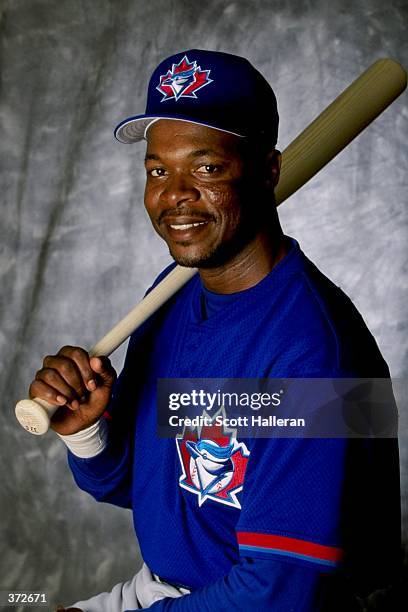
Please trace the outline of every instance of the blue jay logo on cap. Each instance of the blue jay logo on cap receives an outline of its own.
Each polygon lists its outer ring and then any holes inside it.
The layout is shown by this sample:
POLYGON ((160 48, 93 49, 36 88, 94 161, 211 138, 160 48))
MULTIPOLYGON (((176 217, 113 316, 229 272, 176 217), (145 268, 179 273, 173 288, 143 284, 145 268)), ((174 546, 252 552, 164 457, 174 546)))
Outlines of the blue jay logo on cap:
POLYGON ((209 78, 210 70, 201 70, 196 61, 190 62, 186 54, 178 64, 173 64, 171 69, 164 75, 160 75, 160 82, 156 89, 163 94, 162 102, 171 99, 179 100, 182 97, 198 98, 195 92, 214 81, 209 78))

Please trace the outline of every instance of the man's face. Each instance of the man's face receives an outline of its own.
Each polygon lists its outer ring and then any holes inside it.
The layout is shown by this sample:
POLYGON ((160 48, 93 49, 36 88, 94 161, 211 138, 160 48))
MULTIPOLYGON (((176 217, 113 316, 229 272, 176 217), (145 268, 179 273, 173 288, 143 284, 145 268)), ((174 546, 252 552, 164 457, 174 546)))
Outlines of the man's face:
POLYGON ((179 265, 194 267, 218 267, 235 256, 254 236, 265 221, 262 217, 261 194, 265 180, 265 172, 258 172, 244 148, 243 139, 211 128, 182 121, 170 120, 159 120, 149 128, 147 134, 145 206, 156 232, 166 241, 172 256, 179 265))

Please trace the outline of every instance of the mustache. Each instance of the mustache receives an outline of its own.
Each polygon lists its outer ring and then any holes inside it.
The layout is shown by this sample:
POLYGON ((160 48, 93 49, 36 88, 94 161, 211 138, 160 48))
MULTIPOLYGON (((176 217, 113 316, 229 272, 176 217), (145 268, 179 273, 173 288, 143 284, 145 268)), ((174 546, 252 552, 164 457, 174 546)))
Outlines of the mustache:
POLYGON ((193 218, 198 218, 201 220, 210 220, 214 221, 215 219, 213 215, 209 213, 197 211, 196 209, 185 209, 187 208, 182 209, 176 208, 178 209, 170 209, 163 211, 159 216, 157 220, 159 224, 167 217, 172 217, 185 216, 193 218))

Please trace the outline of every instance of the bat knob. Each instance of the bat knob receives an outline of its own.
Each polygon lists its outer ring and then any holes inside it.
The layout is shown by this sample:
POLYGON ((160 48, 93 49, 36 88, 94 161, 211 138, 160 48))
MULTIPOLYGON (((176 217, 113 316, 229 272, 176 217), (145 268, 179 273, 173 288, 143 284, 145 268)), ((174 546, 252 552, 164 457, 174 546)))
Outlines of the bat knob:
POLYGON ((15 410, 16 418, 25 430, 35 435, 42 435, 46 433, 50 426, 50 418, 57 408, 44 401, 37 398, 35 399, 24 399, 19 401, 16 405, 15 410))

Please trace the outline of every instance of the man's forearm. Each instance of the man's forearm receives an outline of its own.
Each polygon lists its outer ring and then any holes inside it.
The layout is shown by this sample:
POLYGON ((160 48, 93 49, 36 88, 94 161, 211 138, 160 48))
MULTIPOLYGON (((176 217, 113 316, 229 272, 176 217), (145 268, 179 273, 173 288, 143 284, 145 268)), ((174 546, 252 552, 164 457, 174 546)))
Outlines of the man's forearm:
POLYGON ((243 558, 239 564, 235 565, 227 575, 208 586, 198 589, 190 594, 177 599, 167 598, 153 604, 149 609, 155 612, 217 612, 230 609, 254 612, 261 610, 269 610, 276 612, 300 611, 305 612, 342 611, 346 609, 350 612, 359 610, 351 595, 346 592, 345 586, 338 577, 329 575, 320 567, 316 568, 289 562, 243 558))
MULTIPOLYGON (((68 449, 68 461, 75 481, 80 488, 90 494, 98 501, 102 501, 128 508, 132 508, 131 495, 132 484, 131 480, 132 456, 127 438, 121 439, 120 444, 112 438, 109 428, 109 424, 103 424, 104 430, 99 441, 93 440, 92 447, 100 446, 97 454, 90 457, 79 457, 71 451, 80 452, 71 444, 71 449, 68 449)), ((79 446, 83 452, 86 442, 85 442, 79 446)))

